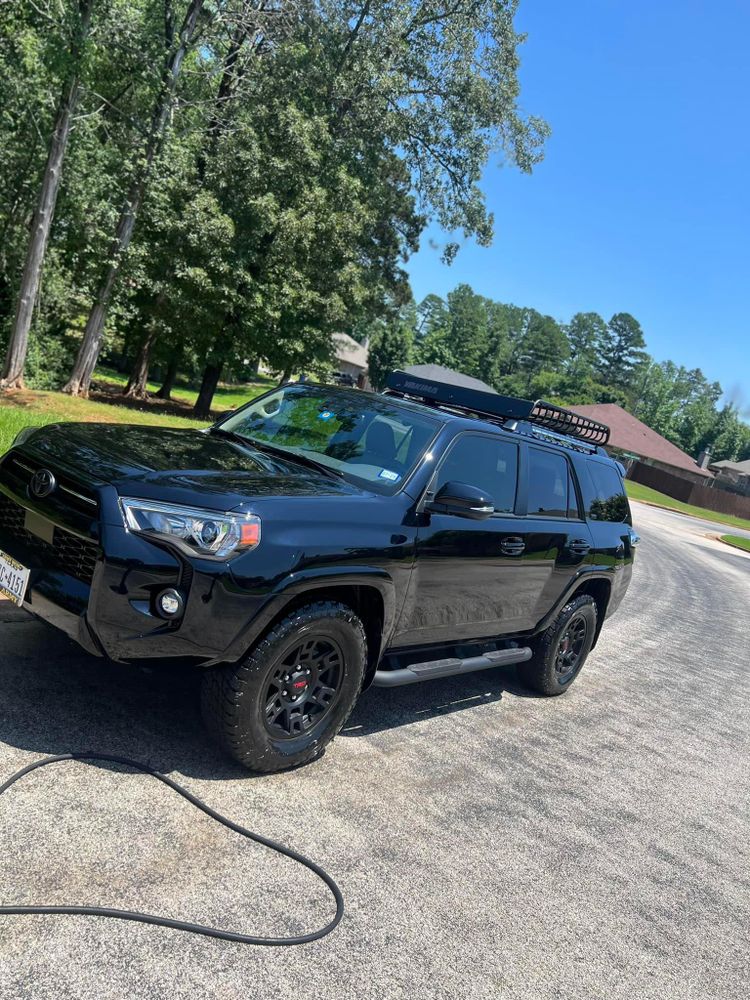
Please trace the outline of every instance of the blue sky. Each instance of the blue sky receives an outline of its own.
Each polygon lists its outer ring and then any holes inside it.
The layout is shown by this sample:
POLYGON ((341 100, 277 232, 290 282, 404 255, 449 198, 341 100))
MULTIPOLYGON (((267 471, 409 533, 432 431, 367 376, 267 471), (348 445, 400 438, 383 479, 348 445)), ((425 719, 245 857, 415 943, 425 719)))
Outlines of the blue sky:
POLYGON ((546 118, 553 130, 544 161, 530 176, 508 167, 488 167, 483 186, 496 220, 496 242, 487 250, 467 242, 452 266, 444 266, 426 238, 408 266, 417 302, 430 291, 443 295, 462 281, 491 298, 533 307, 564 321, 577 311, 595 310, 607 318, 617 311, 630 311, 642 324, 650 352, 659 360, 670 358, 720 381, 728 396, 750 410, 750 88, 748 84, 749 0, 521 0, 516 26, 529 34, 521 53, 522 108, 546 118))

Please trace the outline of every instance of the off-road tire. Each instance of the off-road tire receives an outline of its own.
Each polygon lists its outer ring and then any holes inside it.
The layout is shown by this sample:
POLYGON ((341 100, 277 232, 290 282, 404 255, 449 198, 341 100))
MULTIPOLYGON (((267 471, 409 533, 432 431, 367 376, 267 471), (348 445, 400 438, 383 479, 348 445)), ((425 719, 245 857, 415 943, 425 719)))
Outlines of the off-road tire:
POLYGON ((274 772, 299 766, 319 757, 347 720, 360 692, 366 665, 367 647, 364 626, 352 609, 338 602, 317 602, 302 607, 292 612, 269 631, 239 664, 205 671, 201 685, 201 707, 204 724, 217 743, 232 757, 251 771, 274 772), (323 718, 307 732, 276 739, 268 730, 264 717, 265 699, 270 676, 296 641, 318 636, 333 639, 342 654, 341 680, 336 698, 323 718))
POLYGON ((575 598, 565 605, 555 620, 536 641, 533 659, 517 666, 518 676, 524 685, 546 696, 556 696, 564 693, 571 686, 583 667, 594 640, 597 623, 597 604, 590 595, 584 594, 575 598), (556 667, 557 658, 561 644, 569 625, 583 619, 586 625, 586 633, 580 653, 570 675, 562 674, 556 667))

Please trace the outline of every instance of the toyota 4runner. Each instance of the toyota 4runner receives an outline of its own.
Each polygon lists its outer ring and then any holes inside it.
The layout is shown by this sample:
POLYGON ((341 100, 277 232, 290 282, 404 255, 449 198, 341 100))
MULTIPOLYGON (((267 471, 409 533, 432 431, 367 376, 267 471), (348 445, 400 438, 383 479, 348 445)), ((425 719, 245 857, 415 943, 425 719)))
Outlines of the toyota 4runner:
POLYGON ((599 636, 603 621, 618 608, 631 578, 635 536, 619 464, 606 454, 607 427, 560 408, 395 373, 382 394, 309 383, 288 384, 268 392, 204 430, 80 423, 24 429, 0 463, 0 592, 67 633, 92 654, 128 663, 179 661, 200 667, 202 712, 210 732, 233 757, 253 770, 274 771, 310 761, 333 739, 367 685, 396 686, 514 663, 524 683, 544 695, 559 695, 570 687, 599 636))

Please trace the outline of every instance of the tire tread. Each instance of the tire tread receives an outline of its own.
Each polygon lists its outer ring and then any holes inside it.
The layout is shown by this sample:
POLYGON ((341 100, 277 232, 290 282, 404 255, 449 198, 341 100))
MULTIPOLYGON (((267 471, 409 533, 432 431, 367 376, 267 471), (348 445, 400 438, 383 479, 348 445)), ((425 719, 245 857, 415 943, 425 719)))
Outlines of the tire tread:
MULTIPOLYGON (((350 626, 360 648, 362 665, 366 662, 367 645, 364 626, 353 610, 343 603, 332 601, 319 601, 296 609, 276 624, 257 644, 240 663, 210 670, 202 677, 201 692, 201 712, 206 729, 223 750, 244 766, 255 771, 270 773, 279 769, 278 764, 249 743, 243 736, 241 725, 243 701, 250 683, 264 667, 276 644, 284 640, 293 631, 322 618, 334 618, 345 622, 350 626)), ((286 766, 295 767, 310 762, 319 756, 341 729, 348 716, 347 712, 337 724, 333 732, 322 746, 317 742, 308 750, 294 755, 286 766)))

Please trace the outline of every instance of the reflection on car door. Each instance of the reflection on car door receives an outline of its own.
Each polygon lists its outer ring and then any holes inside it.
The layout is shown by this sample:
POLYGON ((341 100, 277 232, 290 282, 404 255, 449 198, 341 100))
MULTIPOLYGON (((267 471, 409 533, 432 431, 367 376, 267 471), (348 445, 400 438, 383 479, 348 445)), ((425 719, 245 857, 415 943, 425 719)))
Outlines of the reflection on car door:
POLYGON ((418 531, 414 572, 394 640, 395 645, 427 644, 492 636, 531 628, 537 597, 543 586, 546 561, 541 565, 527 550, 525 519, 515 515, 518 475, 518 444, 500 435, 464 432, 454 440, 436 471, 425 499, 430 500, 445 482, 457 481, 481 488, 493 498, 496 513, 482 522, 439 512, 425 512, 418 531))
POLYGON ((524 469, 527 551, 546 567, 532 614, 534 627, 557 603, 587 560, 593 544, 589 527, 582 518, 579 494, 572 467, 566 455, 560 452, 529 445, 526 451, 524 469))

